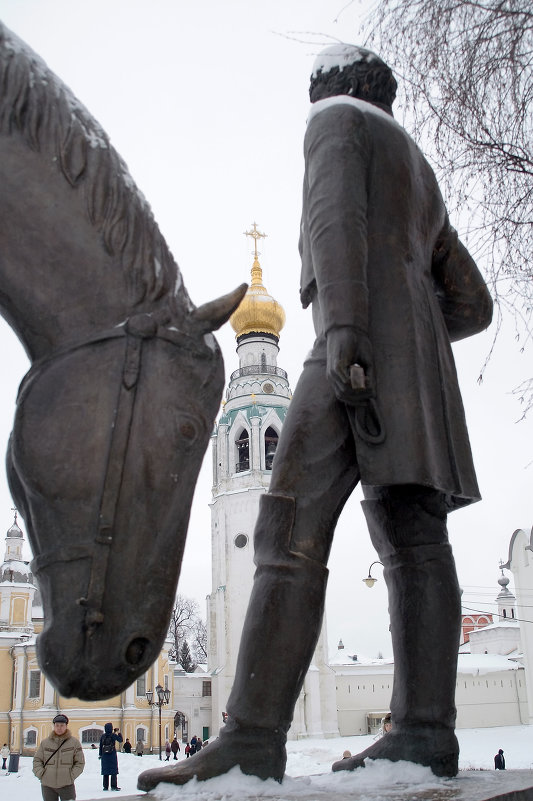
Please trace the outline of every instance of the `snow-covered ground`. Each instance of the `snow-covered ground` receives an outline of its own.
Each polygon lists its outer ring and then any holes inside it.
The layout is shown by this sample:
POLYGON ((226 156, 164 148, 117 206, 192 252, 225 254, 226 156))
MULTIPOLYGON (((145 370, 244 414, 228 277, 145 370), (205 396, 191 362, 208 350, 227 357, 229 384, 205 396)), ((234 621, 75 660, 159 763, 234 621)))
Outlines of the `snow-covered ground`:
MULTIPOLYGON (((244 795, 295 799, 308 792, 311 786, 320 794, 329 791, 376 789, 380 785, 389 788, 395 783, 428 787, 438 786, 443 780, 436 779, 428 769, 406 763, 375 762, 364 770, 343 774, 330 774, 331 763, 340 758, 346 749, 356 754, 374 741, 373 736, 355 736, 334 739, 290 741, 288 745, 287 777, 281 790, 279 784, 242 776, 238 769, 223 777, 199 784, 195 782, 185 787, 162 785, 153 794, 162 799, 194 796, 196 801, 210 801, 215 798, 244 795), (320 778, 296 781, 292 777, 310 777, 317 774, 329 774, 320 778)), ((504 749, 507 769, 533 769, 533 727, 517 726, 456 731, 461 747, 460 769, 494 770, 493 756, 500 748, 504 749)), ((157 756, 142 756, 119 754, 119 793, 103 792, 97 750, 87 750, 86 754, 86 768, 76 783, 77 800, 123 796, 136 793, 137 776, 140 771, 160 765, 157 756)), ((30 757, 22 757, 17 775, 0 772, 0 797, 6 801, 38 801, 42 798, 39 783, 32 773, 30 757)))

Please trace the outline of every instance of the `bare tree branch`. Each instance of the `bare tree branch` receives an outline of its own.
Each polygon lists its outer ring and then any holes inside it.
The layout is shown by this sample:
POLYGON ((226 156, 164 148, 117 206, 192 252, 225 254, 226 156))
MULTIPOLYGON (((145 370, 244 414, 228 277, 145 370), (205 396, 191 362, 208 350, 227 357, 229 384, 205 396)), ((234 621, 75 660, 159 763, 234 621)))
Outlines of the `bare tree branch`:
MULTIPOLYGON (((434 164, 451 212, 466 223, 466 236, 469 247, 484 270, 500 310, 509 310, 513 315, 521 349, 531 344, 533 297, 533 157, 532 153, 533 47, 533 8, 526 0, 380 0, 365 25, 366 42, 388 62, 399 78, 399 105, 434 164)), ((515 390, 527 412, 533 405, 533 379, 527 379, 515 390)))

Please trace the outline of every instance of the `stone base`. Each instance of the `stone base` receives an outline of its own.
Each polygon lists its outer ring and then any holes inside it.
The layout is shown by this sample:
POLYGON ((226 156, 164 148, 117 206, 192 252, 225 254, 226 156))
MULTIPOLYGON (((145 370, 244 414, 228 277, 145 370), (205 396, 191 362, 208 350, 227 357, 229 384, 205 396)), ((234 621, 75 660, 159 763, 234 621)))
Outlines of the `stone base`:
MULTIPOLYGON (((398 784, 390 787, 378 787, 374 790, 367 788, 350 792, 333 786, 328 792, 322 780, 317 788, 309 787, 309 780, 317 777, 291 778, 286 785, 280 786, 279 793, 270 793, 265 797, 270 801, 533 801, 533 770, 508 770, 504 771, 461 771, 455 779, 438 780, 440 787, 421 785, 415 789, 412 784, 407 789, 398 784)), ((123 801, 161 801, 161 794, 156 795, 151 792, 119 797, 123 801)), ((160 785, 166 799, 173 796, 170 784, 160 785)), ((257 796, 251 794, 248 800, 245 794, 238 793, 239 801, 253 801, 257 796)), ((211 801, 216 798, 213 789, 212 783, 209 783, 209 797, 211 801)), ((220 796, 228 799, 233 794, 226 789, 220 796)), ((182 789, 176 785, 174 797, 179 798, 182 789)), ((202 795, 201 785, 197 785, 198 796, 202 795)), ((195 797, 189 792, 188 799, 195 797)))

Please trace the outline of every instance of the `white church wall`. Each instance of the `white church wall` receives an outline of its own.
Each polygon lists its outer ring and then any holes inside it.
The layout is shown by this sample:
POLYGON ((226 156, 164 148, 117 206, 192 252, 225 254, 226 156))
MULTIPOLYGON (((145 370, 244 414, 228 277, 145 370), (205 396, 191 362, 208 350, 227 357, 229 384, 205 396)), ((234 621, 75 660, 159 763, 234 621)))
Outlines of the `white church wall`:
POLYGON ((476 676, 464 673, 458 674, 456 688, 457 728, 477 728, 495 726, 506 726, 519 725, 527 721, 524 717, 527 701, 524 672, 521 668, 516 670, 507 670, 476 676))
POLYGON ((211 737, 219 732, 213 731, 212 722, 212 695, 206 695, 204 682, 208 682, 212 685, 211 677, 207 674, 191 674, 175 671, 173 680, 174 684, 174 707, 184 714, 187 722, 188 739, 195 735, 204 738, 204 729, 208 729, 208 736, 211 737))
POLYGON ((520 629, 518 621, 508 622, 502 621, 502 622, 491 624, 475 631, 469 633, 470 650, 472 654, 481 654, 485 653, 492 654, 508 655, 521 650, 520 641, 520 629))
POLYGON ((341 736, 368 734, 367 719, 368 714, 376 715, 385 714, 390 708, 390 701, 392 690, 392 673, 360 671, 350 669, 346 672, 336 669, 336 690, 339 732, 341 736))
MULTIPOLYGON (((516 529, 511 537, 509 547, 509 560, 503 567, 512 571, 514 578, 515 590, 517 601, 517 617, 519 621, 530 621, 533 602, 533 530, 516 529)), ((523 650, 523 659, 528 701, 527 722, 533 725, 533 633, 531 624, 521 626, 521 642, 523 650)))
MULTIPOLYGON (((515 725, 527 722, 527 691, 523 668, 501 656, 483 654, 478 656, 460 655, 456 686, 457 728, 468 728, 515 725)), ((389 711, 393 685, 393 664, 367 665, 354 663, 335 667, 336 677, 336 702, 340 736, 367 734, 367 720, 369 715, 379 716, 389 711)))

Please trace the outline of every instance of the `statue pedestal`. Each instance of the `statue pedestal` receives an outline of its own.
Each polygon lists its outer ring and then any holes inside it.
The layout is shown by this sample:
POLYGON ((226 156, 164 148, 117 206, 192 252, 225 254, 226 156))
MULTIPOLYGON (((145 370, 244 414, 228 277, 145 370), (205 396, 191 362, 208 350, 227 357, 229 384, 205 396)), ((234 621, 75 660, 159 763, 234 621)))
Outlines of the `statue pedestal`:
MULTIPOLYGON (((436 780, 438 787, 433 784, 404 787, 397 785, 386 787, 381 786, 373 790, 366 787, 359 792, 332 785, 329 791, 325 788, 325 782, 321 780, 320 787, 315 789, 306 776, 303 780, 293 779, 287 784, 285 793, 282 785, 279 789, 279 793, 267 794, 268 801, 493 801, 533 801, 533 770, 507 770, 505 771, 463 771, 453 780, 436 780)), ((157 796, 152 792, 125 796, 121 796, 122 801, 160 801, 162 793, 158 792, 157 796)), ((197 794, 189 794, 190 799, 208 794, 213 799, 213 785, 209 782, 209 789, 203 792, 201 784, 197 786, 197 794)), ((241 801, 253 801, 258 796, 251 794, 248 800, 245 793, 240 793, 236 790, 234 795, 241 801)), ((174 798, 170 785, 160 785, 164 790, 164 798, 174 798)), ((230 798, 234 794, 226 788, 221 795, 230 798)), ((180 798, 181 788, 176 786, 175 798, 180 798)))

